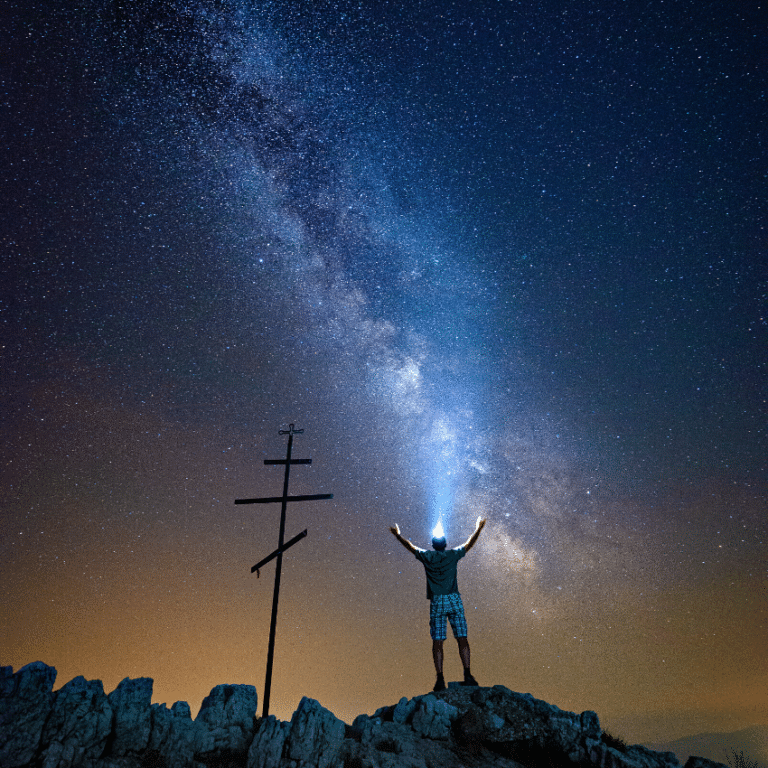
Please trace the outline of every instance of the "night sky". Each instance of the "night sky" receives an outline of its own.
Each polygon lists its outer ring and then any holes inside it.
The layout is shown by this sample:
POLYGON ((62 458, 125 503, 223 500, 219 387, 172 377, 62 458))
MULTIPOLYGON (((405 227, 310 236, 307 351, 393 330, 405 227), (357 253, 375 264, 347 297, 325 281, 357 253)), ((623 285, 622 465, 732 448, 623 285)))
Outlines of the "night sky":
MULTIPOLYGON (((277 546, 279 505, 234 505, 235 498, 280 495, 283 473, 262 460, 285 458, 287 425, 295 423, 294 457, 314 461, 291 472, 291 494, 334 493, 333 500, 290 504, 285 538, 309 530, 284 558, 271 711, 286 720, 306 694, 345 719, 429 691, 434 681, 423 568, 389 533, 390 524, 423 548, 441 518, 451 547, 467 539, 479 514, 489 519, 476 547, 458 566, 475 676, 482 685, 502 684, 570 710, 592 709, 627 741, 652 741, 768 723, 768 615, 766 433, 765 15, 754 4, 688 0, 400 2, 87 1, 79 3, 6 2, 2 24, 0 156, 2 516, 0 543, 0 662, 18 667, 39 659, 58 668, 57 688, 76 675, 102 679, 108 692, 125 676, 155 678, 155 702, 189 701, 193 712, 218 683, 251 683, 262 696, 274 565, 253 576, 249 568, 277 546)), ((446 679, 461 679, 460 659, 450 635, 446 645, 446 679)))

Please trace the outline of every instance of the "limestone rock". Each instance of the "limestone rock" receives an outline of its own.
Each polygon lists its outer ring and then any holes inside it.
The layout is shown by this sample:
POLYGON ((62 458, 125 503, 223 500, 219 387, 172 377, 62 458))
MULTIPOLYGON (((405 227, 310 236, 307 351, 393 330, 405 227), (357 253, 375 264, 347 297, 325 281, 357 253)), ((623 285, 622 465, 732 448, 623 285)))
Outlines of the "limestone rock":
POLYGON ((679 768, 680 764, 673 752, 656 752, 640 745, 629 746, 624 749, 617 749, 601 742, 591 747, 589 753, 590 765, 596 768, 679 768))
POLYGON ((92 768, 103 753, 112 729, 113 712, 100 680, 86 681, 84 677, 78 676, 66 684, 56 693, 51 713, 43 729, 41 743, 43 749, 41 759, 42 768, 92 768))
POLYGON ((198 742, 196 751, 202 755, 214 754, 245 758, 247 754, 255 732, 255 715, 258 703, 256 688, 250 685, 217 685, 204 700, 195 722, 198 727, 198 742))
MULTIPOLYGON (((370 768, 427 768, 426 753, 434 754, 434 747, 441 742, 430 741, 427 747, 408 724, 390 719, 398 707, 391 707, 380 710, 371 717, 363 715, 357 717, 348 731, 348 736, 343 745, 341 755, 343 765, 358 765, 370 768)), ((430 765, 439 765, 443 768, 449 768, 449 756, 447 752, 430 765)), ((419 705, 419 697, 408 703, 412 714, 419 705)))
POLYGON ((393 722, 398 723, 405 723, 410 721, 418 704, 418 700, 416 699, 409 700, 403 696, 393 710, 393 722))
POLYGON ((514 693, 501 685, 492 688, 450 689, 439 696, 462 711, 455 728, 459 740, 475 751, 480 747, 515 761, 534 764, 543 759, 545 754, 575 765, 587 759, 587 741, 599 737, 600 729, 596 714, 590 711, 578 714, 561 710, 527 694, 514 693))
POLYGON ((722 764, 703 757, 690 756, 685 764, 684 768, 727 768, 722 764))
MULTIPOLYGON (((219 685, 210 692, 193 722, 187 702, 176 702, 170 710, 165 705, 151 704, 152 679, 125 679, 106 697, 101 682, 75 678, 54 694, 55 669, 38 662, 13 673, 11 667, 0 668, 0 767, 8 768, 437 768, 681 768, 673 752, 656 752, 641 746, 628 746, 602 732, 595 712, 573 713, 501 686, 490 688, 456 686, 380 708, 372 715, 359 715, 349 727, 313 699, 303 698, 290 722, 256 717, 257 691, 249 685, 219 685)), ((691 756, 684 768, 724 768, 718 763, 691 756)))
POLYGON ((203 768, 203 765, 194 759, 195 751, 200 740, 199 735, 200 726, 191 719, 191 711, 187 702, 179 701, 169 711, 165 704, 152 704, 151 709, 151 731, 147 751, 157 758, 156 762, 163 768, 203 768))
POLYGON ((447 740, 451 730, 452 722, 457 719, 459 712, 457 708, 436 697, 432 694, 428 694, 421 698, 412 716, 412 726, 415 733, 426 738, 443 740, 447 740))
POLYGON ((290 729, 290 723, 276 719, 272 714, 257 722, 257 731, 248 752, 247 761, 247 768, 279 768, 285 742, 290 729))
POLYGON ((154 681, 150 678, 139 678, 135 679, 125 678, 107 698, 114 714, 109 754, 116 757, 139 753, 146 749, 150 737, 152 721, 151 701, 154 681))
POLYGON ((57 673, 55 669, 38 661, 26 665, 13 674, 13 667, 0 667, 0 765, 4 768, 19 768, 31 762, 39 748, 45 722, 52 709, 54 699, 53 688, 57 673))
POLYGON ((296 768, 335 768, 345 735, 346 725, 315 700, 304 697, 292 717, 286 745, 284 752, 287 759, 293 761, 296 768))

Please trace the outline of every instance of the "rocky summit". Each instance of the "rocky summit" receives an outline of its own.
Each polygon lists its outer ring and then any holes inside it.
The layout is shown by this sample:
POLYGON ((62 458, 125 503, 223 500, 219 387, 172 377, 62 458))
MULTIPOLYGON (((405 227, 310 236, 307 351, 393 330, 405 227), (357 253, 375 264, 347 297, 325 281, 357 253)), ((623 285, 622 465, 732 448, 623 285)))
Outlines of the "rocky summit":
MULTIPOLYGON (((177 702, 171 708, 151 702, 153 681, 148 678, 124 679, 111 694, 105 695, 101 681, 76 677, 54 693, 56 669, 36 661, 13 673, 12 667, 0 667, 0 767, 5 768, 561 768, 678 768, 680 764, 672 752, 655 752, 642 746, 629 746, 603 732, 595 712, 573 713, 498 685, 491 688, 454 686, 382 708, 371 715, 361 714, 348 726, 316 701, 305 697, 289 721, 257 717, 257 692, 252 685, 216 685, 193 721, 187 702, 177 702)), ((721 768, 721 764, 691 756, 684 768, 721 768)))

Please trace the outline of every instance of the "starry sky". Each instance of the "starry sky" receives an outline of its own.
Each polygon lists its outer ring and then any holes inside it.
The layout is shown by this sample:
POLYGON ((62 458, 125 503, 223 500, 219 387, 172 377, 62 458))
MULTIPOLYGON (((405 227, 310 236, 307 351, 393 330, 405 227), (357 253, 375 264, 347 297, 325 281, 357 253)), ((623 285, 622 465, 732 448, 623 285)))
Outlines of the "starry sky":
MULTIPOLYGON (((592 709, 625 740, 647 742, 768 723, 766 455, 765 17, 755 5, 701 0, 399 2, 194 0, 78 3, 9 2, 2 21, 0 194, 2 495, 0 661, 15 668, 39 659, 58 668, 57 688, 79 673, 112 689, 124 677, 152 676, 156 702, 190 701, 194 714, 214 684, 251 683, 262 696, 274 565, 253 576, 249 568, 277 546, 279 505, 234 505, 235 498, 280 495, 283 474, 263 460, 285 458, 287 424, 300 428, 292 455, 314 462, 291 470, 291 494, 334 493, 333 500, 290 504, 285 538, 309 530, 284 558, 271 712, 286 720, 306 694, 346 719, 430 690, 434 681, 422 566, 390 536, 392 523, 422 548, 441 519, 451 547, 467 539, 479 514, 489 521, 475 549, 458 565, 475 675, 481 685, 501 684, 573 711, 592 709)), ((446 678, 460 679, 460 660, 450 637, 446 645, 446 678)))

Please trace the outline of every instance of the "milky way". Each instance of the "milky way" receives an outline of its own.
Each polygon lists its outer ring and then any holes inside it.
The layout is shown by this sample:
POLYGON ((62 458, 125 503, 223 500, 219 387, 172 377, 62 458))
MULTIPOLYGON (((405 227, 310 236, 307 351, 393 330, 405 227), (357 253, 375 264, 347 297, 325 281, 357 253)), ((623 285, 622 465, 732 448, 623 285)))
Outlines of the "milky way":
POLYGON ((156 700, 189 699, 194 711, 212 685, 227 681, 262 685, 272 565, 257 583, 249 567, 276 546, 276 511, 234 506, 234 498, 278 494, 281 479, 262 459, 282 457, 287 423, 304 429, 294 452, 314 462, 293 472, 292 493, 334 493, 334 501, 290 506, 286 535, 310 530, 286 559, 273 695, 275 714, 287 718, 305 693, 347 718, 428 689, 432 682, 421 572, 387 532, 395 521, 421 547, 441 519, 451 546, 466 539, 478 514, 490 521, 477 546, 459 567, 477 678, 541 696, 564 708, 593 708, 638 740, 768 722, 765 688, 765 267, 758 22, 746 13, 688 2, 530 7, 517 3, 390 4, 92 3, 81 10, 19 6, 5 25, 3 204, 3 423, 2 662, 16 667, 39 658, 59 668, 59 685, 78 673, 113 686, 125 675, 154 677, 156 700))

